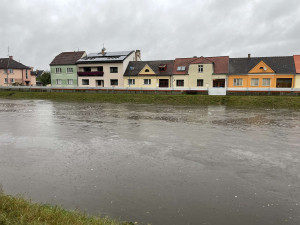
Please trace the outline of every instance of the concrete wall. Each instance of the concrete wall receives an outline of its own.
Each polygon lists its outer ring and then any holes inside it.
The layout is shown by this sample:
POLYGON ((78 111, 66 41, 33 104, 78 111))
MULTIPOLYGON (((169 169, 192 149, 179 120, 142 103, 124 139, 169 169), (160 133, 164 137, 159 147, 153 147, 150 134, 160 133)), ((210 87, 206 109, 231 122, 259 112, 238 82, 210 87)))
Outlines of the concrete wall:
POLYGON ((52 87, 77 87, 77 69, 76 65, 58 65, 56 66, 51 66, 51 83, 52 87), (73 68, 73 73, 67 73, 67 68, 73 68), (56 82, 57 79, 61 79, 62 81, 61 85, 57 85, 56 82), (67 80, 69 79, 73 80, 73 84, 72 85, 68 85, 67 80), (62 72, 59 74, 56 73, 56 68, 61 68, 62 72))

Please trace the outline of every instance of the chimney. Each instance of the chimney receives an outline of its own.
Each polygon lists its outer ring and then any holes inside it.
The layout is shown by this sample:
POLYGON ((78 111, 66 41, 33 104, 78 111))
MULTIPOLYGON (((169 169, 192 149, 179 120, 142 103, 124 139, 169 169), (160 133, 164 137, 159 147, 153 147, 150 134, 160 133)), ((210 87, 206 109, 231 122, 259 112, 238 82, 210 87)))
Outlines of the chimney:
POLYGON ((252 58, 251 57, 251 54, 248 54, 248 59, 252 58))
POLYGON ((103 47, 101 51, 101 53, 104 57, 105 53, 105 50, 107 50, 103 47))
POLYGON ((135 53, 135 60, 137 61, 141 61, 141 51, 140 50, 136 50, 135 53))
POLYGON ((13 56, 9 56, 9 59, 13 60, 13 56))

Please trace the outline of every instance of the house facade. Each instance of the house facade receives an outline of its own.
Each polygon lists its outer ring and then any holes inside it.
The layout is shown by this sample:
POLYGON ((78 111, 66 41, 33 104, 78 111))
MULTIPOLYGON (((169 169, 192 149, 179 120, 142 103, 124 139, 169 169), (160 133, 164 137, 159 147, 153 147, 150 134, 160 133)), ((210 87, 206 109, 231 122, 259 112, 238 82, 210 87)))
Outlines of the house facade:
POLYGON ((50 64, 51 80, 51 86, 54 87, 78 87, 77 70, 76 62, 81 58, 87 55, 84 51, 78 51, 76 52, 63 52, 56 56, 50 64))
POLYGON ((178 87, 189 88, 197 88, 226 87, 226 83, 228 71, 229 56, 221 56, 219 57, 205 57, 183 58, 179 58, 175 59, 173 71, 172 84, 174 88, 178 87))
POLYGON ((293 56, 273 57, 254 57, 252 58, 249 54, 248 58, 229 58, 229 64, 228 87, 231 88, 293 88, 295 83, 295 65, 293 56))
POLYGON ((134 51, 112 52, 106 52, 104 47, 100 53, 92 53, 82 58, 77 61, 78 79, 78 86, 81 87, 124 87, 124 80, 123 76, 126 69, 128 65, 131 61, 139 61, 141 57, 139 50, 134 51))
POLYGON ((171 85, 171 79, 174 62, 174 60, 159 60, 157 61, 142 61, 130 62, 124 74, 124 87, 139 88, 169 88, 171 85))
POLYGON ((12 56, 8 57, 10 58, 0 58, 0 86, 22 85, 25 86, 36 86, 36 77, 34 74, 30 74, 33 68, 26 66, 14 60, 12 56))
POLYGON ((297 88, 300 88, 300 55, 294 55, 294 60, 296 72, 295 79, 295 86, 293 87, 297 88))

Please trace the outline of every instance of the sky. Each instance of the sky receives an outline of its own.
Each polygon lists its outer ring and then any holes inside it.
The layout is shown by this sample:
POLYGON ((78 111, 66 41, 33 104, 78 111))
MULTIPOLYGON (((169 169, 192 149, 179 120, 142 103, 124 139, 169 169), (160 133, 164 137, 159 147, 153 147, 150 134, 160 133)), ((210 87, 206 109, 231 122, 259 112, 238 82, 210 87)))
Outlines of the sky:
POLYGON ((0 58, 7 58, 9 46, 9 54, 22 63, 35 69, 50 70, 49 65, 56 55, 65 51, 75 51, 82 50, 88 53, 100 52, 104 44, 107 51, 114 51, 141 50, 142 60, 156 60, 198 56, 216 56, 247 57, 249 52, 253 56, 276 56, 300 54, 300 5, 299 0, 125 0, 0 0, 0 58))

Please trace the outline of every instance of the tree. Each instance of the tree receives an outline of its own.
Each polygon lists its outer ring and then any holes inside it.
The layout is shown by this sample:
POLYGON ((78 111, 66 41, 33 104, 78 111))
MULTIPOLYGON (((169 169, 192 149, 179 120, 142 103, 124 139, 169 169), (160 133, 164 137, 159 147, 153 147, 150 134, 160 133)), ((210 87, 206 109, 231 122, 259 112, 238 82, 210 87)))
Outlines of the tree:
POLYGON ((51 76, 50 72, 45 72, 38 78, 36 79, 41 82, 43 86, 45 86, 49 84, 51 84, 51 76))

